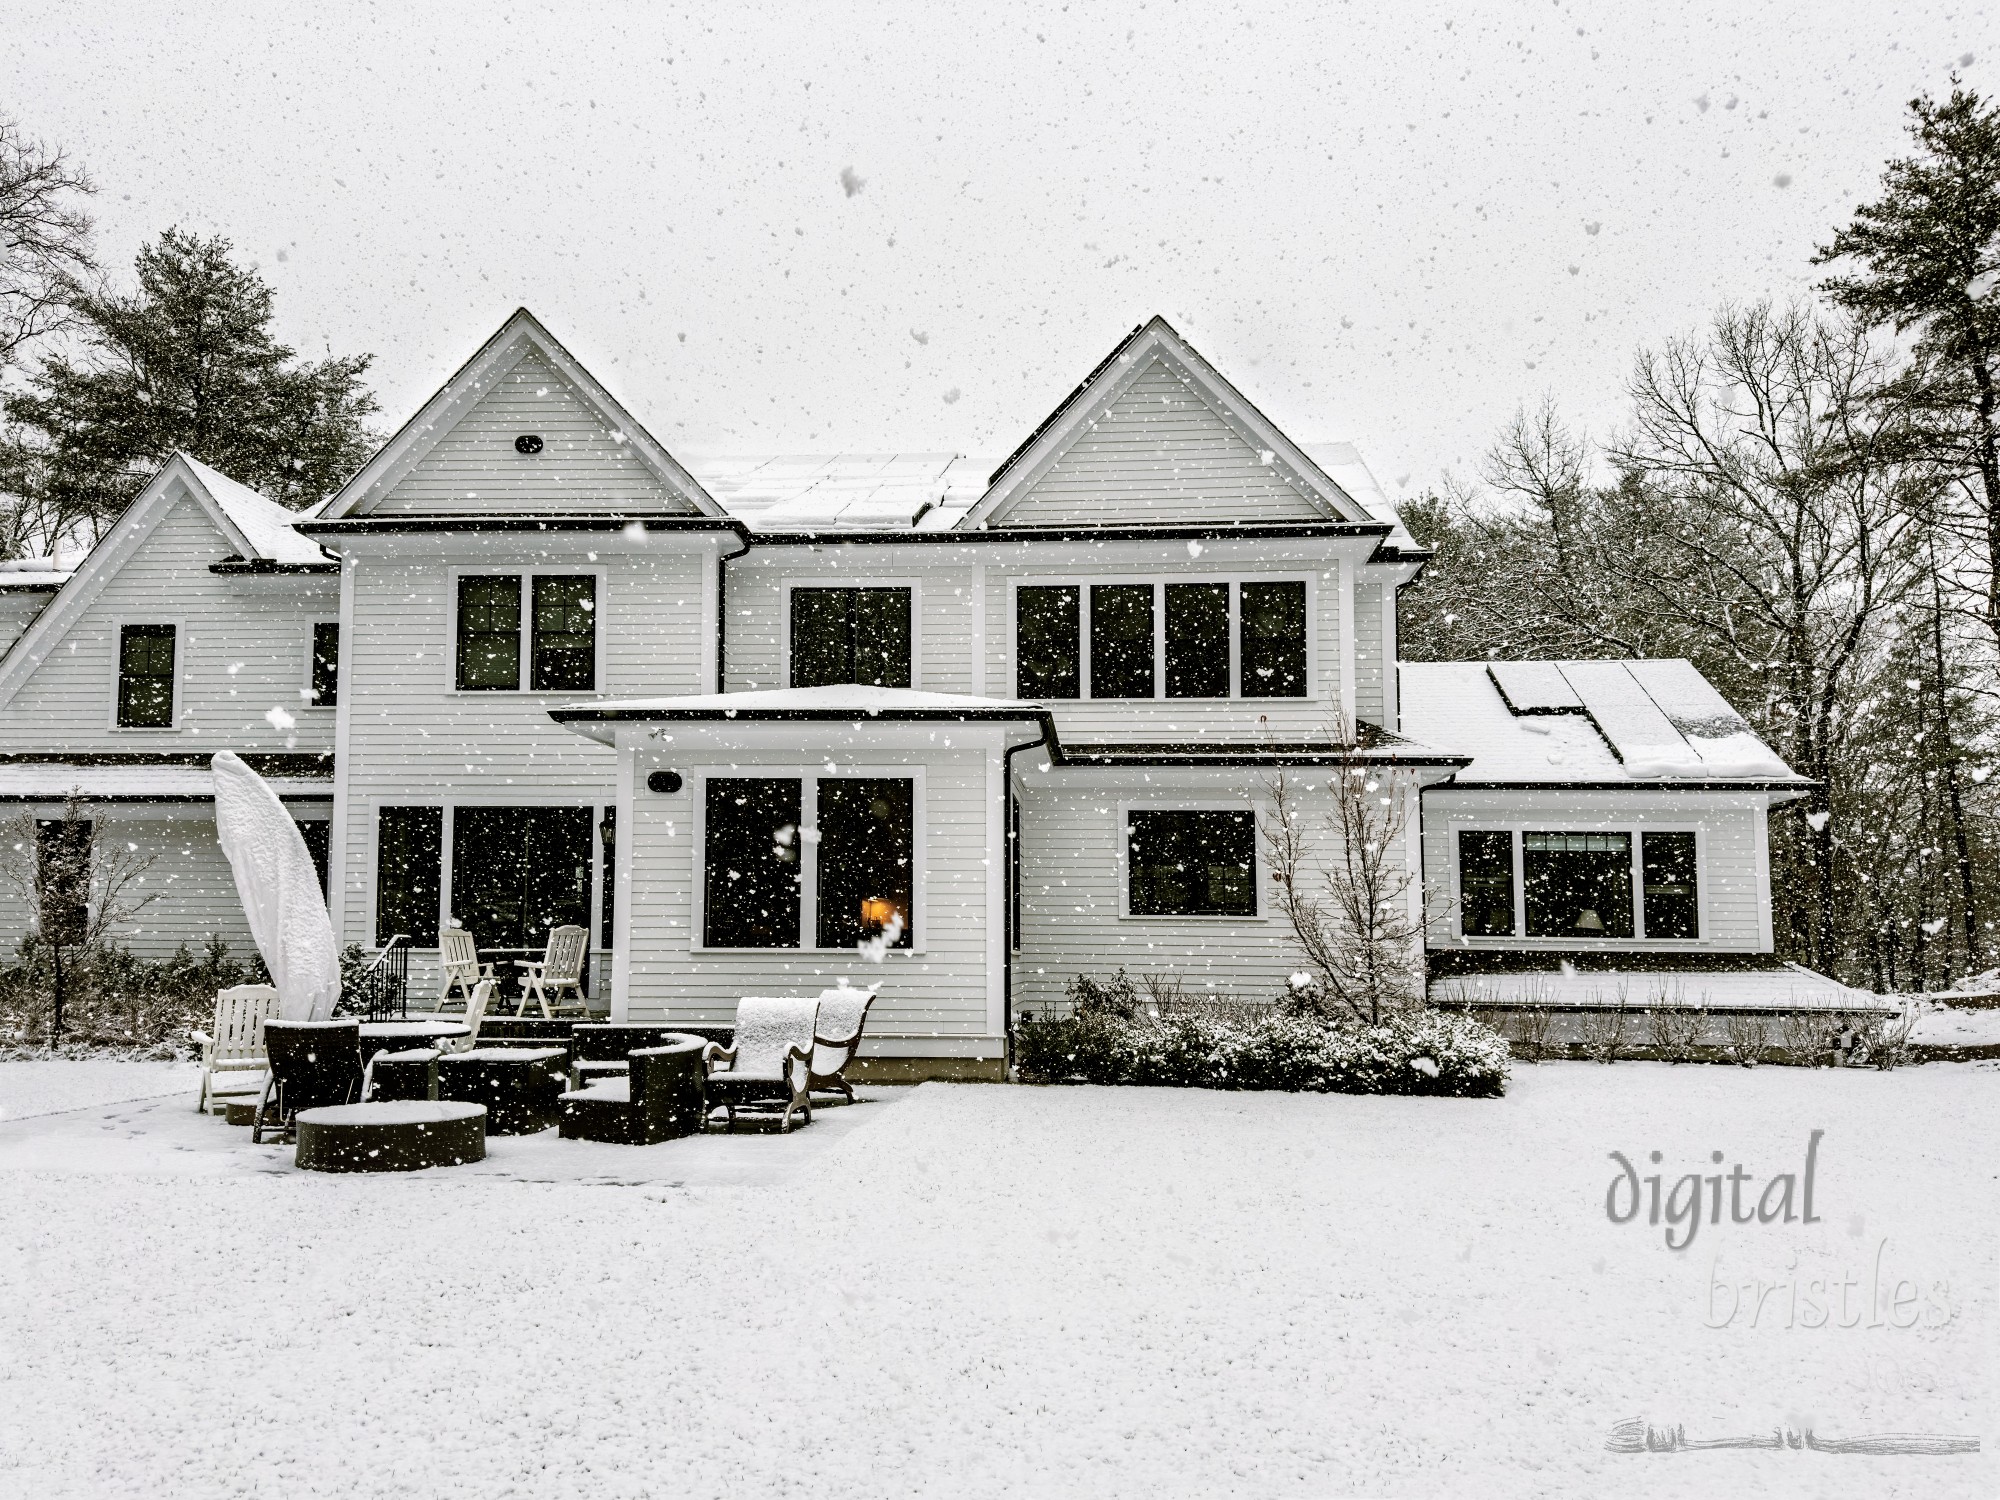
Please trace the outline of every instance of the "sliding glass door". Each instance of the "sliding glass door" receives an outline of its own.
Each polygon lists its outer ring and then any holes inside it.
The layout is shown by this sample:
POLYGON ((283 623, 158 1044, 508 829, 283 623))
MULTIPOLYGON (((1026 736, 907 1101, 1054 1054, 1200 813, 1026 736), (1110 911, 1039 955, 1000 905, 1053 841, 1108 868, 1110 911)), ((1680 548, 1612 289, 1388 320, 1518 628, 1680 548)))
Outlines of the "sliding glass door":
POLYGON ((450 912, 472 934, 480 949, 541 949, 551 927, 569 924, 590 928, 594 827, 591 807, 495 807, 459 805, 453 811, 450 912))

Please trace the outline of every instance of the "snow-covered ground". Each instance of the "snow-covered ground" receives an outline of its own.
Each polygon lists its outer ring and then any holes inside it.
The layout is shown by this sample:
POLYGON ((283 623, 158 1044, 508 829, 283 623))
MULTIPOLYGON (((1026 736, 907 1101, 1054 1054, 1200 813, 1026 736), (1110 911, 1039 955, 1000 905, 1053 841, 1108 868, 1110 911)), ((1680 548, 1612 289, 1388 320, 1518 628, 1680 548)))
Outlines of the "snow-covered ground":
POLYGON ((2000 1046, 2000 1007, 1948 1007, 1927 1005, 1912 1028, 1911 1041, 1928 1046, 2000 1046))
POLYGON ((1460 1101, 951 1085, 885 1090, 790 1137, 701 1138, 642 1149, 499 1140, 487 1166, 388 1179, 313 1176, 179 1099, 0 1123, 0 1493, 28 1495, 708 1496, 1664 1495, 1986 1496, 2000 1492, 1993 1397, 1995 1136, 2000 1134, 2000 1067, 1981 1063, 1843 1072, 1625 1064, 1523 1066, 1507 1099, 1460 1101), (1814 1224, 1701 1224, 1691 1249, 1668 1250, 1660 1226, 1606 1217, 1614 1151, 1671 1184, 1683 1173, 1801 1174, 1815 1128, 1814 1224), (1699 1440, 1811 1427, 1821 1438, 1901 1433, 1979 1435, 1979 1456, 1863 1456, 1810 1450, 1608 1453, 1613 1425, 1636 1417, 1699 1440), (1813 1327, 1813 1280, 1832 1283, 1833 1316, 1813 1327), (1854 1281, 1853 1327, 1836 1303, 1854 1281))
POLYGON ((187 1093, 191 1105, 199 1083, 199 1067, 193 1063, 92 1058, 0 1061, 0 1122, 84 1107, 187 1093))

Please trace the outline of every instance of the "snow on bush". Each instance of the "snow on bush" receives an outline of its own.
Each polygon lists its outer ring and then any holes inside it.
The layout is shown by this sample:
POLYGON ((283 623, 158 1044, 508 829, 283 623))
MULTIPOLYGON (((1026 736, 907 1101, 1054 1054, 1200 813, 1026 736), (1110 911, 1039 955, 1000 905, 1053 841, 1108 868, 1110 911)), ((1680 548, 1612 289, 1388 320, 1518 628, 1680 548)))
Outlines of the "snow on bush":
POLYGON ((1464 1014, 1412 1009, 1390 1013, 1379 1024, 1293 1011, 1232 1019, 1220 1006, 1210 1013, 1150 1016, 1123 1001, 1132 993, 1122 974, 1109 985, 1083 980, 1071 990, 1079 1002, 1073 1015, 1023 1022, 1015 1031, 1015 1054, 1021 1077, 1030 1081, 1231 1089, 1486 1097, 1504 1093, 1509 1075, 1509 1047, 1498 1031, 1464 1014))

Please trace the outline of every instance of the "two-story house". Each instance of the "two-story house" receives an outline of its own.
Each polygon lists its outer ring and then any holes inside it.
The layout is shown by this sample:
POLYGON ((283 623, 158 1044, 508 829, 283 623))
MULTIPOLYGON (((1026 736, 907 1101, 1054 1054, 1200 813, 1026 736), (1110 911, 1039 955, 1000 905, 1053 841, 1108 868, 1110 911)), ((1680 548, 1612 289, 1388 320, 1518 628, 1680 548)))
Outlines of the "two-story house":
POLYGON ((332 500, 294 516, 188 460, 171 462, 0 660, 0 795, 44 807, 71 784, 119 811, 102 832, 159 849, 167 895, 142 917, 135 944, 242 933, 198 763, 217 747, 255 753, 324 848, 330 905, 341 941, 373 946, 404 932, 425 961, 445 923, 464 924, 487 951, 536 948, 550 924, 575 920, 594 934, 597 984, 614 1015, 639 1020, 726 1020, 743 994, 881 979, 870 1056, 880 1070, 995 1076, 1012 1014, 1057 1000, 1071 977, 1123 967, 1246 998, 1272 998, 1299 961, 1270 895, 1265 843, 1274 775, 1319 778, 1359 766, 1423 812, 1401 835, 1413 911, 1455 973, 1602 952, 1699 955, 1713 967, 1771 962, 1764 810, 1802 788, 1683 663, 1397 666, 1396 597, 1424 562, 1350 447, 1300 448, 1159 318, 1134 331, 990 474, 948 454, 680 463, 525 310, 503 326, 332 500))

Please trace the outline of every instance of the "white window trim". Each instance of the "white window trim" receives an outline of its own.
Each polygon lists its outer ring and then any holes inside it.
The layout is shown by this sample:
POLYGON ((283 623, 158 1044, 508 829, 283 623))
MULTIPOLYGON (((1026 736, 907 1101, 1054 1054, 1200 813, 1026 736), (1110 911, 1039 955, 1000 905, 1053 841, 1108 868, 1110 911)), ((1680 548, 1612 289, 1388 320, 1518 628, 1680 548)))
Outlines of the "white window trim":
POLYGON ((189 638, 185 620, 179 617, 132 613, 114 617, 110 622, 110 686, 106 725, 112 733, 123 735, 178 735, 183 733, 182 718, 187 709, 185 699, 189 638), (122 633, 127 625, 167 625, 174 629, 174 661, 171 720, 167 726, 129 726, 118 723, 120 688, 122 677, 122 633))
POLYGON ((1270 923, 1275 915, 1262 896, 1267 857, 1262 838, 1269 813, 1266 802, 1242 798, 1192 799, 1141 798, 1119 801, 1117 826, 1118 848, 1119 920, 1150 924, 1222 924, 1252 922, 1270 923), (1252 891, 1256 909, 1250 915, 1134 914, 1130 905, 1131 845, 1131 816, 1139 812, 1208 812, 1252 813, 1253 823, 1252 891))
MULTIPOLYGON (((320 702, 312 698, 313 688, 316 631, 320 625, 332 625, 338 628, 340 624, 338 617, 315 617, 307 621, 302 676, 300 683, 300 698, 303 711, 332 713, 337 711, 339 701, 331 704, 320 702)), ((339 657, 344 658, 347 644, 344 630, 339 635, 339 657)), ((336 666, 336 695, 340 687, 337 657, 336 666)))
POLYGON ((922 657, 922 582, 917 577, 863 577, 854 579, 824 580, 788 578, 782 580, 779 623, 780 641, 780 675, 776 687, 789 688, 791 679, 791 644, 790 627, 793 593, 800 590, 883 588, 908 589, 910 596, 910 675, 912 690, 923 688, 922 657))
MULTIPOLYGON (((518 566, 496 565, 451 566, 447 570, 446 631, 443 655, 444 691, 457 698, 532 698, 569 697, 605 691, 608 581, 609 569, 602 564, 518 566), (585 576, 595 577, 593 688, 536 689, 520 685, 531 678, 533 629, 532 610, 533 578, 540 576, 585 576), (521 617, 517 685, 513 688, 467 689, 457 685, 457 612, 462 576, 518 576, 521 580, 521 617)), ((342 638, 343 654, 349 644, 342 638)))
POLYGON ((1449 821, 1446 830, 1452 941, 1469 947, 1540 950, 1573 950, 1583 946, 1617 952, 1641 947, 1670 951, 1699 951, 1714 947, 1710 870, 1706 827, 1694 821, 1609 821, 1571 817, 1521 818, 1500 819, 1471 817, 1449 821), (1624 833, 1631 838, 1631 884, 1635 934, 1630 938, 1534 937, 1526 936, 1524 833, 1624 833), (1697 938, 1651 938, 1645 932, 1642 833, 1692 833, 1696 838, 1697 938), (1509 832, 1513 863, 1514 933, 1506 935, 1467 935, 1463 929, 1459 832, 1509 832))
MULTIPOLYGON (((592 858, 588 952, 594 957, 603 950, 598 941, 602 931, 603 850, 600 829, 606 809, 615 809, 615 798, 545 797, 523 787, 507 791, 434 797, 387 795, 366 802, 366 928, 371 940, 369 946, 378 949, 388 935, 376 930, 379 907, 380 813, 384 808, 435 807, 442 808, 438 927, 440 934, 453 923, 452 900, 453 849, 456 809, 462 806, 585 807, 592 809, 591 830, 592 858)), ((435 954, 437 947, 412 947, 412 953, 435 954)))
POLYGON ((852 954, 852 947, 822 948, 805 940, 817 937, 818 815, 818 782, 823 779, 901 779, 913 781, 911 947, 887 950, 892 955, 904 958, 919 957, 927 952, 927 824, 926 767, 915 765, 838 764, 837 771, 828 771, 824 761, 806 765, 795 763, 771 764, 746 762, 695 767, 683 773, 693 800, 688 951, 695 954, 755 956, 852 954), (705 943, 706 798, 709 779, 797 779, 801 781, 800 870, 801 891, 799 944, 791 947, 747 948, 712 946, 705 943), (809 828, 814 837, 803 837, 809 828))
POLYGON ((1220 572, 1152 573, 1020 577, 1008 580, 1007 657, 1009 665, 1008 692, 1019 695, 1019 590, 1028 587, 1076 587, 1079 591, 1079 698, 1050 701, 1059 703, 1292 704, 1328 701, 1320 679, 1319 578, 1313 573, 1234 571, 1220 572), (1248 696, 1241 691, 1240 588, 1246 583, 1295 583, 1305 585, 1306 694, 1296 698, 1248 696), (1100 585, 1152 584, 1154 588, 1154 694, 1149 698, 1094 698, 1091 679, 1091 589, 1100 585), (1229 692, 1225 697, 1168 697, 1166 691, 1166 628, 1164 587, 1170 584, 1227 585, 1228 614, 1229 692))

